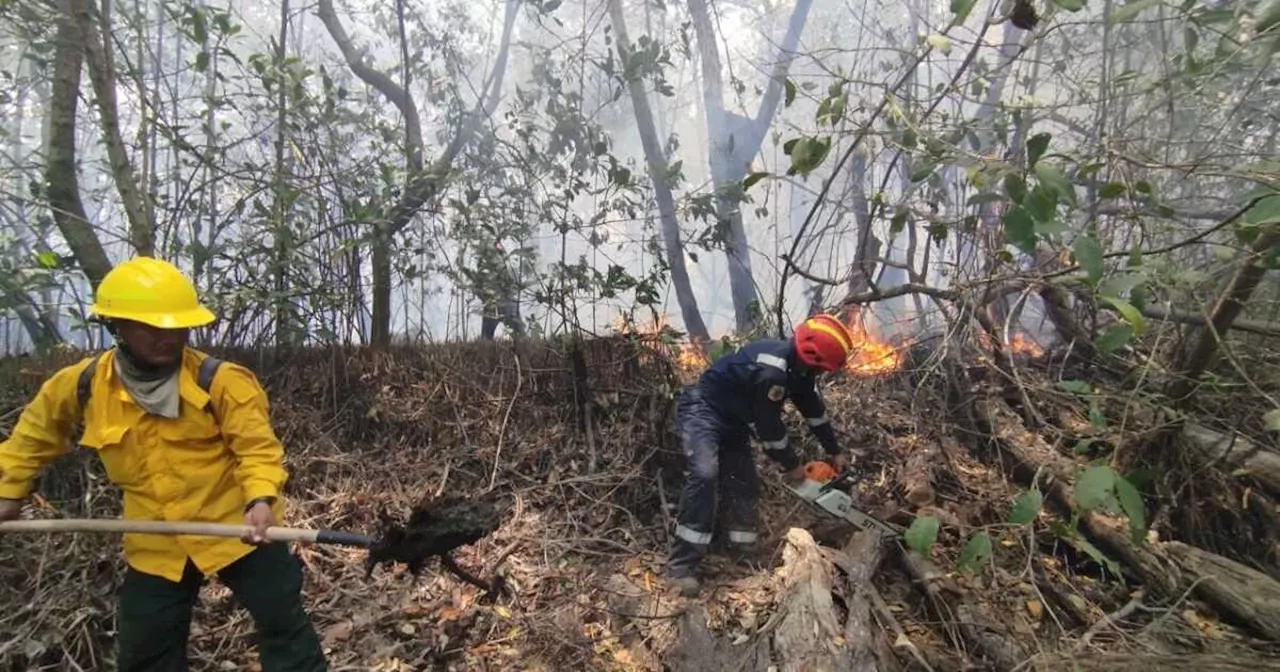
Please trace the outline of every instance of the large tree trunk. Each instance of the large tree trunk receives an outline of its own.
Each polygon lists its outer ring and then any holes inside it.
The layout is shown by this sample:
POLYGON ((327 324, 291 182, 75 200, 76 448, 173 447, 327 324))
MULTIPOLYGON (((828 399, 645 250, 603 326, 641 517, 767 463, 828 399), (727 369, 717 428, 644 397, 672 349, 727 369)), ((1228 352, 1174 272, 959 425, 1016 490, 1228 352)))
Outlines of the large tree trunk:
POLYGON ((455 159, 474 134, 481 120, 490 116, 497 104, 507 66, 513 30, 520 5, 519 0, 507 0, 503 33, 498 53, 488 81, 474 107, 453 139, 430 167, 423 166, 423 141, 416 103, 408 91, 385 74, 371 67, 365 60, 365 52, 356 48, 334 11, 333 0, 318 0, 317 14, 341 52, 348 66, 357 77, 380 93, 399 109, 405 120, 408 175, 400 199, 388 207, 374 225, 372 342, 379 347, 390 346, 391 337, 392 244, 394 235, 410 223, 421 208, 443 190, 447 173, 455 159))
POLYGON ((786 76, 813 1, 798 0, 793 9, 787 32, 779 49, 769 84, 754 118, 742 117, 725 111, 718 43, 705 0, 687 0, 697 41, 701 65, 705 117, 709 144, 709 163, 716 195, 716 213, 719 225, 728 231, 725 248, 737 331, 744 335, 753 330, 762 313, 750 263, 750 249, 740 206, 742 195, 740 182, 747 174, 751 160, 758 152, 780 102, 786 76))
POLYGON ((79 192, 76 151, 76 121, 83 56, 84 40, 77 22, 75 0, 60 0, 53 70, 53 83, 48 112, 51 128, 48 157, 45 171, 46 193, 56 224, 94 289, 111 269, 112 265, 86 216, 79 192))
POLYGON ((628 38, 625 19, 620 0, 608 0, 608 9, 615 34, 616 47, 628 79, 628 85, 634 113, 659 211, 667 260, 686 331, 692 339, 702 343, 709 341, 709 333, 700 313, 687 270, 674 199, 667 177, 667 165, 641 78, 632 68, 626 66, 631 57, 631 46, 628 38))

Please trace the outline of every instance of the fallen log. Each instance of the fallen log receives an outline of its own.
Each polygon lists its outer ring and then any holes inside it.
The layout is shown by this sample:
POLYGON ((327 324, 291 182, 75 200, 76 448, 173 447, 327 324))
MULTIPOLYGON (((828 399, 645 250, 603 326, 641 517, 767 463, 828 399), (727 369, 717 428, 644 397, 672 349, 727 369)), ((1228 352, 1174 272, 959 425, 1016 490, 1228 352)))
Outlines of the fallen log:
POLYGON ((707 612, 699 605, 692 606, 680 619, 676 642, 662 661, 671 672, 764 672, 770 669, 794 672, 818 670, 845 670, 859 672, 879 672, 876 651, 878 643, 863 586, 869 586, 881 563, 880 537, 859 533, 842 552, 818 546, 808 531, 794 527, 787 532, 783 551, 782 584, 772 617, 745 642, 735 645, 729 638, 716 635, 707 627, 707 612), (837 594, 843 595, 849 616, 842 618, 834 601, 837 594), (846 575, 846 581, 841 583, 837 567, 846 575))
POLYGON ((845 599, 847 613, 844 630, 844 639, 850 653, 850 666, 846 669, 852 672, 876 672, 878 668, 877 643, 876 631, 873 627, 869 590, 873 590, 872 579, 879 570, 882 558, 883 539, 877 534, 864 531, 856 532, 843 552, 832 552, 833 561, 845 574, 848 590, 845 599))
MULTIPOLYGON (((1223 616, 1269 639, 1280 638, 1280 582, 1228 559, 1202 550, 1186 551, 1170 542, 1154 546, 1137 546, 1119 521, 1091 511, 1080 511, 1078 517, 1083 533, 1103 550, 1120 559, 1151 591, 1168 600, 1176 600, 1194 587, 1196 596, 1217 608, 1223 616)), ((1046 444, 1039 435, 1027 430, 1016 414, 999 400, 978 397, 974 402, 975 412, 967 419, 976 436, 987 436, 993 444, 997 458, 1016 479, 1029 487, 1039 474, 1049 477, 1040 479, 1046 502, 1066 518, 1076 511, 1068 476, 1077 470, 1075 465, 1046 444)))
POLYGON ((1274 641, 1280 641, 1280 583, 1263 573, 1229 559, 1180 542, 1171 541, 1160 544, 1161 550, 1170 555, 1187 574, 1201 578, 1193 589, 1193 595, 1212 606, 1221 613, 1229 614, 1249 624, 1260 634, 1274 641))
POLYGON ((799 672, 811 670, 852 670, 853 656, 848 647, 842 646, 845 631, 836 614, 832 597, 835 580, 833 568, 808 532, 798 527, 788 531, 783 552, 785 597, 780 606, 782 617, 777 626, 774 641, 781 670, 799 672))
POLYGON ((1280 455, 1256 444, 1246 437, 1237 433, 1223 433, 1196 423, 1185 423, 1182 434, 1186 446, 1201 465, 1213 465, 1227 473, 1253 480, 1273 495, 1280 496, 1280 455))
POLYGON ((956 586, 947 591, 953 595, 949 598, 944 596, 940 587, 944 575, 927 560, 915 553, 904 549, 902 553, 903 563, 915 584, 927 597, 940 621, 953 623, 968 647, 956 647, 961 650, 968 648, 982 653, 996 670, 1008 671, 1018 668, 1028 657, 1020 644, 1006 633, 1006 629, 987 613, 986 609, 972 600, 956 586))

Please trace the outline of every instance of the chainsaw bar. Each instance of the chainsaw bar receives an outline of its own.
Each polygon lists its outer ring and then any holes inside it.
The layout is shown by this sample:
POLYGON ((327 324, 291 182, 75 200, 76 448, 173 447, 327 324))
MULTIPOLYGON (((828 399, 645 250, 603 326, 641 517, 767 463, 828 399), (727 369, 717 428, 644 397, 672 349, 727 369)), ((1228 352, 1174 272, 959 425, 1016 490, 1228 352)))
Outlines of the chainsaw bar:
POLYGON ((847 472, 825 484, 809 480, 788 487, 792 492, 828 516, 842 520, 859 529, 876 532, 886 538, 895 538, 902 535, 903 529, 869 515, 854 506, 852 497, 840 488, 852 476, 847 472))

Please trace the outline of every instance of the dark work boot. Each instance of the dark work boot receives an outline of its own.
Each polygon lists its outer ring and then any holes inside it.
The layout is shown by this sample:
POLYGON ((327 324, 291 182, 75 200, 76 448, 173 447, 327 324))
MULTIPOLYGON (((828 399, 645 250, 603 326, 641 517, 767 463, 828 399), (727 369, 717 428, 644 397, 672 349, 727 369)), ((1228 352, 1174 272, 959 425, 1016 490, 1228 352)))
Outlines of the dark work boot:
POLYGON ((700 590, 700 583, 694 572, 707 551, 705 546, 692 544, 682 539, 677 538, 672 548, 671 555, 668 561, 666 574, 668 579, 678 588, 681 594, 686 597, 696 597, 700 590))

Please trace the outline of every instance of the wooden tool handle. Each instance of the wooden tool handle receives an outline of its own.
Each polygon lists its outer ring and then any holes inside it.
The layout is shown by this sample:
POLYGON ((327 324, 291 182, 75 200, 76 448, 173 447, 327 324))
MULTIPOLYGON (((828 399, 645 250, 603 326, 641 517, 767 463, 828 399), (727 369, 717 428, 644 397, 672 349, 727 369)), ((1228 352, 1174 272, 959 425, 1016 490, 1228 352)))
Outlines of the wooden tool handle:
MULTIPOLYGON (((238 538, 242 537, 250 528, 242 525, 196 522, 183 522, 106 519, 45 519, 8 521, 0 523, 0 534, 17 532, 54 533, 88 532, 97 533, 126 533, 168 535, 187 535, 238 538)), ((266 537, 269 541, 282 542, 327 543, 363 547, 367 547, 374 542, 372 538, 361 535, 330 530, 312 530, 275 526, 267 528, 266 537)))

